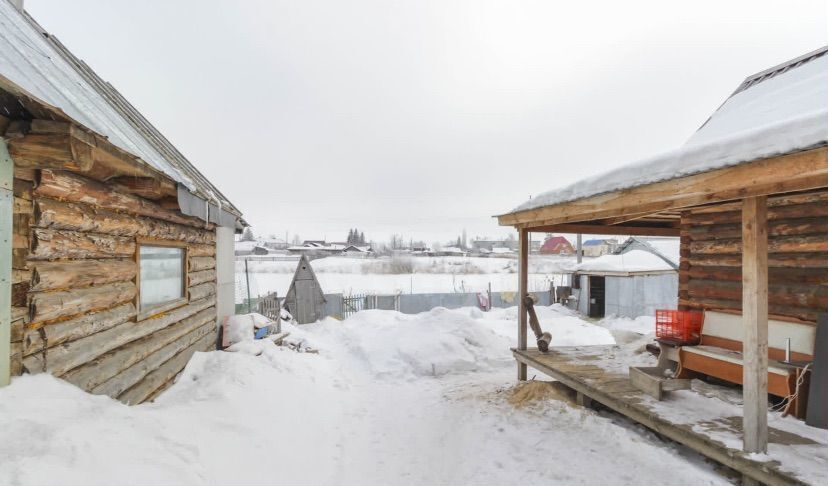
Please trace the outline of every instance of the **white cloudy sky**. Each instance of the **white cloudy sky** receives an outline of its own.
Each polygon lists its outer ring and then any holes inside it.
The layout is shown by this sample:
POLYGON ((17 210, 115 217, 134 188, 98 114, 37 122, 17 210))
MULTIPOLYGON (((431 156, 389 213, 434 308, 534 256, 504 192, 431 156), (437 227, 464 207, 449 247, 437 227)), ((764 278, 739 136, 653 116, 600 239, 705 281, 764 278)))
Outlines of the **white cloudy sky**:
POLYGON ((24 0, 28 12, 122 92, 243 211, 257 233, 297 233, 306 238, 344 239, 349 227, 357 226, 379 241, 394 233, 429 241, 451 238, 467 227, 470 236, 507 234, 489 216, 507 211, 532 195, 681 144, 746 76, 828 43, 828 13, 825 1, 764 1, 624 2, 300 0, 24 0))

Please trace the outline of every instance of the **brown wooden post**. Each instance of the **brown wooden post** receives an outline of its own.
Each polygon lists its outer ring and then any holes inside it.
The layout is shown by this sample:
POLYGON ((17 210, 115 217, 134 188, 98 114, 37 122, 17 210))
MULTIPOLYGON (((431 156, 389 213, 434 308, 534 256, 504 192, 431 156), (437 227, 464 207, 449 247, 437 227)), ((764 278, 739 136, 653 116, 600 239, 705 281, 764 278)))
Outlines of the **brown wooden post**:
POLYGON ((744 448, 745 452, 766 452, 768 436, 767 424, 768 348, 768 273, 767 232, 767 201, 765 196, 744 198, 742 212, 742 232, 743 260, 742 265, 744 346, 743 387, 743 416, 744 448))
MULTIPOLYGON (((524 297, 528 291, 528 278, 529 232, 525 229, 519 229, 519 268, 518 305, 519 309, 518 318, 518 350, 527 350, 527 309, 524 301, 524 297)), ((527 380, 527 368, 526 364, 518 363, 518 380, 527 380)))

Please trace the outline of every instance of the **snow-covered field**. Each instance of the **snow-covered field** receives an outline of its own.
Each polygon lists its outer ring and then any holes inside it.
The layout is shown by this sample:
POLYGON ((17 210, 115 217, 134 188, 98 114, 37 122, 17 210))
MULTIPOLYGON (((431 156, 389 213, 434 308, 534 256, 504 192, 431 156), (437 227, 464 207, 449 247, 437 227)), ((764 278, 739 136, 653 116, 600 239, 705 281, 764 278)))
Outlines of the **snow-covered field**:
MULTIPOLYGON (((288 325, 293 340, 320 350, 318 354, 295 352, 261 341, 236 344, 236 352, 197 353, 173 387, 154 403, 129 407, 105 397, 90 395, 47 375, 23 376, 0 392, 0 485, 246 485, 250 484, 329 485, 647 484, 669 479, 672 485, 724 484, 728 482, 698 457, 616 417, 572 406, 562 399, 531 400, 533 394, 555 398, 554 387, 537 382, 515 389, 515 367, 508 348, 514 344, 516 309, 498 309, 488 313, 468 308, 455 310, 438 309, 418 315, 404 315, 391 311, 364 311, 342 322, 331 319, 298 328, 288 325)), ((553 331, 553 345, 615 343, 614 335, 622 336, 638 359, 646 360, 629 329, 646 327, 643 322, 614 319, 594 325, 560 307, 538 308, 543 325, 553 331)))
MULTIPOLYGON (((319 280, 325 293, 367 294, 478 292, 486 290, 490 283, 493 291, 515 291, 517 287, 517 260, 504 258, 449 257, 368 258, 329 257, 312 261, 311 265, 319 280)), ((297 263, 290 261, 260 261, 250 260, 248 264, 252 296, 263 295, 275 291, 284 296, 292 280, 297 263)), ((562 276, 575 265, 575 257, 538 256, 534 254, 530 259, 530 291, 549 290, 550 280, 560 285, 562 276)), ((245 261, 236 261, 237 280, 244 283, 245 261)), ((239 285, 238 303, 245 297, 246 285, 239 285)))

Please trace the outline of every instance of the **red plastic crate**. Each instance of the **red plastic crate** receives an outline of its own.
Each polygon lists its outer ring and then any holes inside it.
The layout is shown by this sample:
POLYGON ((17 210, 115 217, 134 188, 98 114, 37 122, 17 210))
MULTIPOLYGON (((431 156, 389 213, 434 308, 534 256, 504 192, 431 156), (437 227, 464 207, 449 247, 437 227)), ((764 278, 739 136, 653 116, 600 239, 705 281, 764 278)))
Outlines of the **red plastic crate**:
POLYGON ((684 345, 694 345, 699 343, 702 323, 704 314, 700 311, 660 310, 656 310, 656 336, 657 338, 684 345))

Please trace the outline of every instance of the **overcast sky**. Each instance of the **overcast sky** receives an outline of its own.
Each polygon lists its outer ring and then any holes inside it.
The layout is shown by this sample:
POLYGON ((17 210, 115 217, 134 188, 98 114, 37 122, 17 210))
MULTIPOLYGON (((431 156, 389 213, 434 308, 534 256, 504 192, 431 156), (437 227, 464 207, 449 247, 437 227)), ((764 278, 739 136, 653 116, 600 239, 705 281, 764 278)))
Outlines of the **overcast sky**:
POLYGON ((114 85, 241 209, 257 234, 299 234, 304 238, 344 239, 350 227, 358 226, 370 239, 385 240, 392 232, 428 242, 456 237, 465 227, 470 235, 508 235, 489 216, 508 211, 534 194, 679 146, 747 76, 828 43, 828 14, 825 1, 745 1, 643 2, 462 1, 300 0, 25 0, 26 10, 106 79, 114 85))

